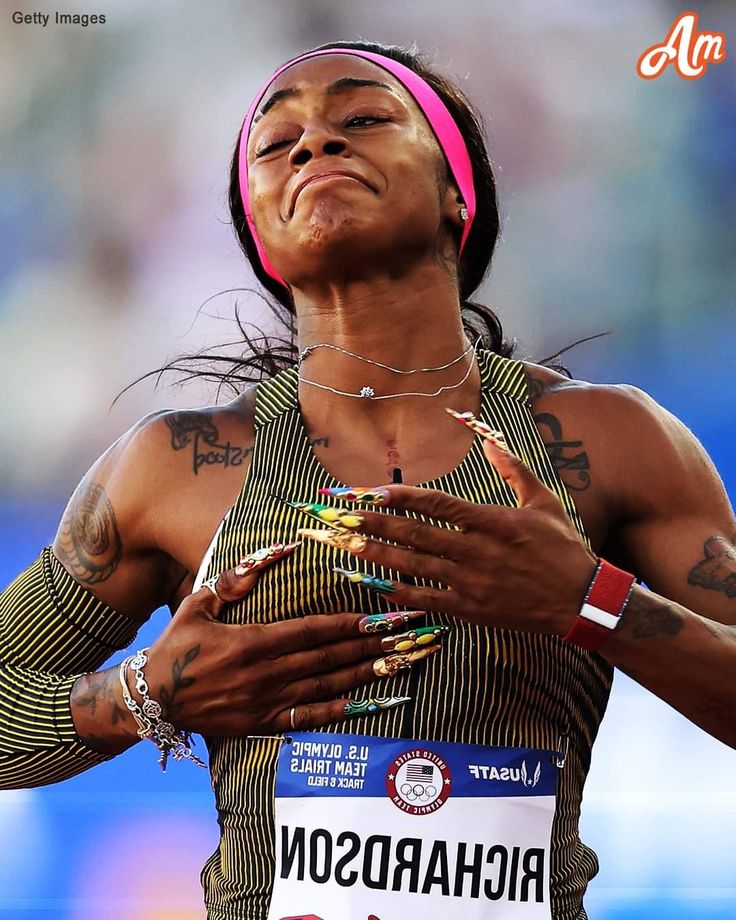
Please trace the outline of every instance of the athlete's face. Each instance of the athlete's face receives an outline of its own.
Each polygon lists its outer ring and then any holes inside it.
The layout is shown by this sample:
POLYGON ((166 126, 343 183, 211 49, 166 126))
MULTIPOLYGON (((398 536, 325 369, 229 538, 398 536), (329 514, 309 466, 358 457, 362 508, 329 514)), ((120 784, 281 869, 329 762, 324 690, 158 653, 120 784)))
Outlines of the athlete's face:
POLYGON ((344 266, 380 264, 385 271, 388 259, 393 265, 439 249, 450 226, 459 226, 458 194, 447 170, 442 151, 415 100, 394 77, 373 63, 350 55, 326 55, 296 64, 280 75, 267 91, 252 126, 247 149, 250 203, 259 236, 275 268, 293 285, 312 275, 344 266))

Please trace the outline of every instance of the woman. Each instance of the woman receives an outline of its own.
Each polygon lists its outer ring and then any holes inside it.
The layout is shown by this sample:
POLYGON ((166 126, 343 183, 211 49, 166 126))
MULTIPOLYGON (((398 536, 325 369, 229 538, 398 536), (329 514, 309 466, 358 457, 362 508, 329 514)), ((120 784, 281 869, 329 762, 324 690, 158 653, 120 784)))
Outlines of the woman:
POLYGON ((482 344, 469 339, 460 312, 488 269, 499 229, 495 185, 477 121, 463 96, 406 50, 363 43, 336 43, 289 62, 266 83, 246 116, 233 161, 231 201, 235 230, 262 283, 298 318, 300 361, 219 408, 151 415, 115 443, 90 470, 69 502, 54 543, 4 594, 2 775, 6 786, 57 782, 150 737, 165 758, 192 758, 189 732, 206 735, 222 836, 202 875, 209 918, 390 917, 409 907, 422 916, 584 918, 582 895, 598 863, 576 832, 582 788, 616 664, 708 730, 733 744, 725 677, 734 657, 733 622, 733 515, 714 468, 690 432, 644 394, 630 387, 592 386, 510 357, 493 316, 482 344), (95 671, 164 602, 177 614, 151 648, 107 670, 95 671), (584 462, 566 457, 562 434, 585 444, 584 462), (572 470, 589 486, 571 497, 572 470), (354 483, 409 482, 361 490, 354 483), (635 586, 634 574, 662 596, 635 586))

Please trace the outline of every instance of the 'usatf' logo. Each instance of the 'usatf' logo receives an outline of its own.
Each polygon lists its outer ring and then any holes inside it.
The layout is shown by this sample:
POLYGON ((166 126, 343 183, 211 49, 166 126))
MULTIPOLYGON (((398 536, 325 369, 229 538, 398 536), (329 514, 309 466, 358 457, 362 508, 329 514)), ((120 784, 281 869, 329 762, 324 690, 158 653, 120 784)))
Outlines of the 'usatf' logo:
POLYGON ((473 778, 483 780, 520 783, 529 788, 533 788, 540 782, 542 770, 541 761, 537 763, 532 775, 524 759, 519 767, 498 767, 494 765, 468 764, 468 770, 473 778))
POLYGON ((677 17, 663 43, 656 43, 645 50, 637 61, 637 73, 644 79, 650 80, 659 77, 671 62, 679 76, 685 79, 698 79, 705 73, 709 63, 719 63, 726 59, 726 36, 721 32, 697 32, 698 14, 694 11, 685 11, 677 17))

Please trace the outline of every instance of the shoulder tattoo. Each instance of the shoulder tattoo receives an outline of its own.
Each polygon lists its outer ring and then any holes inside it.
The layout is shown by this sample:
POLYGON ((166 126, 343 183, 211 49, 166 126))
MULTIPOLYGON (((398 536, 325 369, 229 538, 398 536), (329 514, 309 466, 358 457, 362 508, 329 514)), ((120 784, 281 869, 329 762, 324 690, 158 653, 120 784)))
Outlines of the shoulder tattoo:
MULTIPOLYGON (((585 491, 590 485, 590 462, 586 451, 582 449, 583 441, 564 439, 560 420, 551 412, 540 412, 532 415, 539 430, 552 463, 566 487, 572 491, 585 491)), ((524 371, 530 407, 534 414, 534 402, 544 393, 546 388, 543 380, 535 376, 528 368, 524 371)))
POLYGON ((562 426, 558 418, 550 413, 546 412, 534 415, 534 420, 537 425, 551 460, 565 485, 572 491, 584 491, 590 486, 590 462, 586 451, 582 449, 583 445, 582 440, 567 440, 563 438, 562 426))
POLYGON ((202 466, 220 466, 224 467, 239 466, 253 451, 252 447, 237 446, 230 441, 221 442, 218 428, 211 418, 205 413, 190 411, 169 413, 164 419, 171 433, 171 446, 174 451, 180 451, 190 447, 192 454, 192 469, 196 476, 202 466))
POLYGON ((113 507, 103 486, 93 482, 74 495, 65 513, 60 526, 58 543, 62 559, 79 582, 88 585, 93 585, 106 580, 116 569, 122 556, 122 544, 113 507))

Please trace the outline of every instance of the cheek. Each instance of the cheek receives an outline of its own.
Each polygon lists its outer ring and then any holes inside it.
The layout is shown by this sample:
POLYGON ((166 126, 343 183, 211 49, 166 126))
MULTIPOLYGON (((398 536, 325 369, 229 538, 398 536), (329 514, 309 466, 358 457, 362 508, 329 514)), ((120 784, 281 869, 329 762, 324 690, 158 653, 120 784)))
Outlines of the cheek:
POLYGON ((443 197, 446 186, 446 177, 447 171, 444 158, 434 139, 418 133, 413 145, 394 160, 393 173, 393 192, 400 198, 412 198, 413 211, 420 207, 426 213, 435 213, 443 197))
POLYGON ((397 214, 402 214, 408 219, 411 214, 414 220, 420 219, 430 224, 438 218, 441 198, 440 182, 434 163, 427 163, 424 168, 418 170, 416 162, 397 163, 391 195, 391 206, 397 214))
POLYGON ((279 226, 281 218, 279 207, 280 201, 277 184, 274 179, 270 179, 267 175, 262 174, 255 178, 249 175, 249 199, 250 211, 254 219, 259 236, 263 241, 272 228, 279 226))

